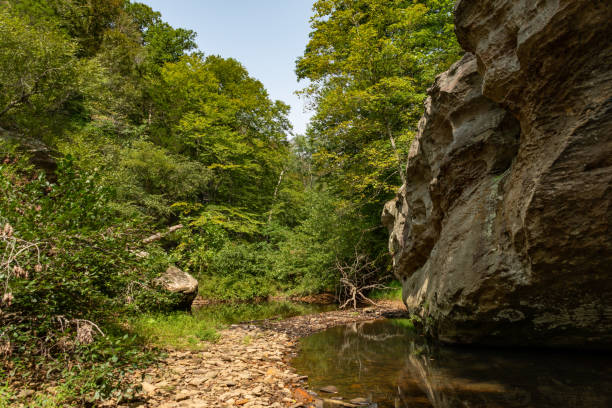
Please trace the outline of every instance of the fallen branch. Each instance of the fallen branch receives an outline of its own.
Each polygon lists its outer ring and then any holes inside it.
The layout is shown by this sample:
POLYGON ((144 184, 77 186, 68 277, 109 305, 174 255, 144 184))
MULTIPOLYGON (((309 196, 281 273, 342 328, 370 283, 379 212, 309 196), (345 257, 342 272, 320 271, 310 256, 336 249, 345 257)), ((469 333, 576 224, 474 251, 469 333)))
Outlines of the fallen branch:
POLYGON ((10 290, 11 279, 18 278, 30 279, 30 269, 37 273, 43 270, 41 263, 41 247, 45 244, 41 242, 30 242, 16 237, 12 226, 7 222, 0 230, 0 271, 4 276, 4 282, 0 282, 1 289, 0 292, 0 306, 6 305, 10 306, 13 296, 10 290), (35 265, 30 265, 25 254, 30 254, 34 252, 36 257, 36 261, 35 265))
POLYGON ((54 317, 59 324, 61 331, 65 331, 69 326, 75 326, 76 330, 76 337, 78 341, 82 344, 91 344, 94 340, 96 330, 102 337, 106 337, 104 333, 98 325, 89 320, 83 319, 67 319, 65 316, 59 315, 54 317))
POLYGON ((377 303, 367 297, 365 293, 375 289, 388 289, 385 285, 381 283, 381 279, 378 274, 374 261, 368 260, 367 256, 356 253, 352 264, 348 264, 340 262, 336 262, 336 269, 341 273, 340 282, 341 286, 338 298, 342 302, 340 308, 343 309, 352 303, 352 306, 355 310, 360 302, 367 302, 377 307, 377 303))
POLYGON ((178 230, 183 228, 183 224, 181 224, 169 227, 167 231, 163 232, 157 233, 147 238, 142 241, 143 244, 148 244, 157 241, 170 234, 178 230))

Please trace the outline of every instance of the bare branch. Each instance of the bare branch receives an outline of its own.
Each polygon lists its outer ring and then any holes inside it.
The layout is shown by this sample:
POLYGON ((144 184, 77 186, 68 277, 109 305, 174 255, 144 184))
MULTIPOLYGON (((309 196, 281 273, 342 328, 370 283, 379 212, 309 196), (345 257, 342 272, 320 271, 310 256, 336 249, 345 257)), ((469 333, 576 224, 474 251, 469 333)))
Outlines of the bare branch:
POLYGON ((162 233, 162 232, 153 235, 147 238, 142 241, 143 244, 148 244, 161 239, 171 233, 178 230, 183 228, 183 224, 181 224, 169 227, 167 231, 162 233))
POLYGON ((351 265, 337 260, 336 265, 336 269, 341 275, 340 280, 341 288, 340 286, 338 297, 342 303, 340 308, 345 308, 352 303, 352 308, 356 308, 360 302, 365 302, 374 305, 378 305, 374 301, 368 298, 365 293, 374 289, 386 289, 386 285, 382 284, 374 261, 369 260, 367 255, 360 254, 356 251, 351 265))

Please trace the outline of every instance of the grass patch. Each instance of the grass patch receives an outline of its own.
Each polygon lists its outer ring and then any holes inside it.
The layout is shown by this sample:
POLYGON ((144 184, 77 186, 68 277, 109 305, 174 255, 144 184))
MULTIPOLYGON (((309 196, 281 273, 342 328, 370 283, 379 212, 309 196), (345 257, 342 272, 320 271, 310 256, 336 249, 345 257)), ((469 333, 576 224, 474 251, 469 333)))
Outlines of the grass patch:
POLYGON ((206 342, 215 342, 221 337, 217 330, 223 325, 219 321, 210 319, 203 319, 184 312, 166 314, 154 314, 146 315, 133 319, 130 323, 132 330, 153 345, 165 348, 199 350, 206 348, 206 342))
MULTIPOLYGON (((147 314, 134 318, 130 322, 131 330, 153 346, 164 348, 199 350, 206 348, 206 342, 216 342, 220 336, 218 330, 229 325, 241 322, 274 318, 278 319, 317 312, 322 306, 305 304, 298 304, 290 302, 265 302, 263 303, 244 303, 222 304, 207 306, 194 310, 192 314, 180 312, 165 314, 147 314)), ((336 307, 332 305, 328 307, 323 305, 325 310, 336 307)))
POLYGON ((7 384, 3 384, 5 385, 0 385, 0 408, 9 408, 13 402, 15 398, 15 394, 11 387, 7 384))
POLYGON ((373 300, 402 300, 402 287, 400 282, 395 280, 386 285, 390 288, 381 290, 379 289, 375 290, 370 293, 369 297, 373 300))
POLYGON ((336 305, 318 305, 297 303, 285 301, 279 302, 245 303, 233 303, 212 305, 203 307, 193 311, 193 316, 196 318, 226 325, 249 321, 268 319, 282 319, 295 316, 327 311, 337 309, 336 305))

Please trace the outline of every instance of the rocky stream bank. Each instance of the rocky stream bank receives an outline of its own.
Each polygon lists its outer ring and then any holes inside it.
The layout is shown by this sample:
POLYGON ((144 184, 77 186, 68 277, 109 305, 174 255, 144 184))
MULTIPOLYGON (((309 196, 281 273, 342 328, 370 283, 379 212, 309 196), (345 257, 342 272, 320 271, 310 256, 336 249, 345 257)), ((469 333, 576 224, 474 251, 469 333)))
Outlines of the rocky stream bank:
POLYGON ((256 408, 271 407, 312 407, 335 406, 368 406, 364 400, 345 401, 334 395, 335 388, 331 386, 323 390, 307 390, 307 377, 298 375, 289 363, 295 355, 300 337, 339 325, 403 315, 401 302, 382 301, 377 306, 353 310, 340 310, 305 316, 298 316, 283 320, 267 320, 235 324, 222 331, 218 342, 209 344, 204 351, 169 350, 165 360, 141 373, 134 381, 140 381, 142 386, 141 403, 123 406, 143 408, 155 407, 166 408, 176 407, 193 408, 234 407, 256 408))

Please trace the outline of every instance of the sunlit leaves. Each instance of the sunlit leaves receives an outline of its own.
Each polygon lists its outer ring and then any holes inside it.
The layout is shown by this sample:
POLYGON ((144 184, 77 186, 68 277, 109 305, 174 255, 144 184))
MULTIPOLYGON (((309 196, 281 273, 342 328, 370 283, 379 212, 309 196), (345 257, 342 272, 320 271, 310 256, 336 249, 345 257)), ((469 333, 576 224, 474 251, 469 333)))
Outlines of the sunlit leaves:
POLYGON ((235 60, 211 56, 207 58, 195 54, 182 57, 178 62, 166 64, 161 71, 161 77, 155 88, 153 99, 156 106, 153 126, 158 142, 177 152, 198 161, 214 172, 214 199, 255 210, 266 211, 271 204, 274 187, 289 153, 286 137, 290 128, 287 118, 288 106, 279 101, 271 101, 261 83, 249 76, 245 68, 235 60))
POLYGON ((442 71, 458 57, 460 51, 452 30, 452 0, 319 0, 314 5, 314 15, 311 19, 312 31, 304 55, 296 61, 297 76, 314 82, 302 92, 315 106, 315 115, 310 130, 310 136, 319 151, 316 156, 321 173, 347 197, 356 194, 359 200, 366 198, 381 202, 400 184, 400 168, 404 167, 409 145, 399 140, 414 132, 421 114, 426 90, 436 74, 442 71))
POLYGON ((32 27, 23 19, 10 14, 7 9, 0 9, 0 124, 9 127, 26 120, 26 115, 47 115, 48 111, 61 109, 79 85, 81 65, 74 55, 78 46, 56 30, 42 27, 32 27))

